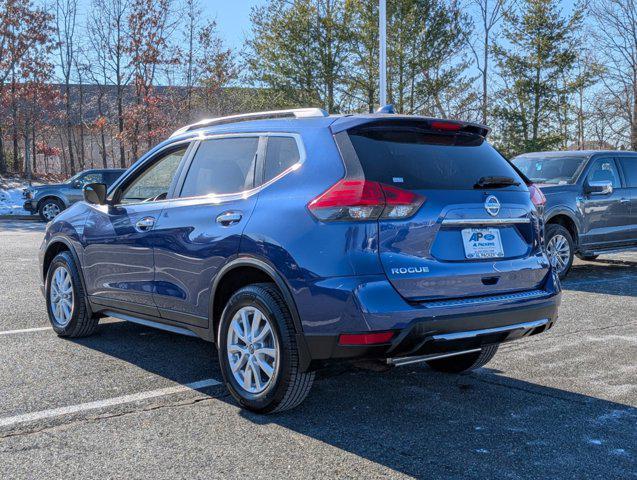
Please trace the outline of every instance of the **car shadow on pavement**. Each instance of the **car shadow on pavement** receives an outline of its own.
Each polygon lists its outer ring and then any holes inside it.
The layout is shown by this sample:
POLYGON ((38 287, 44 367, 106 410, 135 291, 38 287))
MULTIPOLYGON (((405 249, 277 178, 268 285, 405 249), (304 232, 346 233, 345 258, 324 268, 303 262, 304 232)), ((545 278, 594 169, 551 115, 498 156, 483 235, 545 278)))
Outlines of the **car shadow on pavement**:
POLYGON ((562 281, 562 286, 565 291, 571 290, 576 291, 633 297, 637 296, 637 262, 628 260, 606 259, 598 259, 594 261, 579 262, 574 264, 566 279, 562 281))
MULTIPOLYGON (((297 435, 289 442, 321 453, 324 444, 356 456, 353 463, 372 462, 386 468, 385 475, 391 476, 392 471, 419 478, 626 478, 637 476, 637 409, 630 406, 509 377, 506 372, 484 368, 471 374, 458 376, 435 373, 424 366, 403 367, 381 372, 349 366, 338 366, 321 371, 309 396, 303 404, 291 411, 263 416, 239 409, 233 399, 217 388, 208 395, 231 404, 237 415, 255 424, 255 435, 267 438, 272 425, 285 428, 297 435)), ((186 383, 211 377, 222 380, 214 346, 198 339, 175 335, 123 322, 101 325, 97 336, 74 341, 179 383, 186 383)), ((345 468, 338 476, 362 476, 345 468)), ((342 467, 334 465, 335 473, 342 467)))

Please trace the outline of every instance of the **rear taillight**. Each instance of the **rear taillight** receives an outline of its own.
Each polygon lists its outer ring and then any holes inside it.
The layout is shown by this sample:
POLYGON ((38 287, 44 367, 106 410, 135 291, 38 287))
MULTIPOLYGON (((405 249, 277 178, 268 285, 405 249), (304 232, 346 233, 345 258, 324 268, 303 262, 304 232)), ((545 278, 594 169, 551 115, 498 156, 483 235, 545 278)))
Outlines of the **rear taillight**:
POLYGON ((365 180, 342 179, 308 204, 308 208, 317 219, 324 221, 360 221, 381 219, 403 219, 412 216, 425 201, 424 197, 415 193, 377 182, 365 180))
POLYGON ((536 206, 536 208, 540 209, 544 207, 546 203, 546 198, 540 189, 540 188, 533 184, 529 184, 528 187, 532 203, 536 206))

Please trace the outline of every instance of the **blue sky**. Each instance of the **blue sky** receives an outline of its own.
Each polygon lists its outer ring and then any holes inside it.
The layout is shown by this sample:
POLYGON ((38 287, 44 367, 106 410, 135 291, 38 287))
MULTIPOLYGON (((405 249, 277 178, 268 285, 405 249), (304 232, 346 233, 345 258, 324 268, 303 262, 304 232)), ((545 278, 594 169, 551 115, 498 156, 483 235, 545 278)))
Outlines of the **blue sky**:
MULTIPOLYGON (((249 15, 252 6, 265 4, 267 0, 200 0, 203 14, 206 18, 215 18, 217 21, 219 32, 227 46, 237 50, 241 49, 244 40, 249 33, 250 29, 249 15)), ((561 0, 563 11, 566 13, 570 13, 576 0, 561 0)), ((80 0, 84 11, 90 4, 90 0, 80 0)), ((181 0, 174 0, 177 5, 181 0)), ((51 0, 44 0, 50 4, 51 0)))
POLYGON ((204 13, 208 18, 216 18, 220 35, 229 47, 236 49, 240 49, 244 40, 249 33, 250 27, 249 15, 252 6, 264 4, 266 0, 202 0, 201 2, 204 13))
MULTIPOLYGON (((229 47, 236 49, 240 49, 244 40, 249 33, 250 27, 249 14, 252 6, 265 4, 267 0, 200 0, 205 16, 217 19, 220 34, 229 47)), ((563 12, 567 14, 571 12, 576 0, 561 0, 563 12)))

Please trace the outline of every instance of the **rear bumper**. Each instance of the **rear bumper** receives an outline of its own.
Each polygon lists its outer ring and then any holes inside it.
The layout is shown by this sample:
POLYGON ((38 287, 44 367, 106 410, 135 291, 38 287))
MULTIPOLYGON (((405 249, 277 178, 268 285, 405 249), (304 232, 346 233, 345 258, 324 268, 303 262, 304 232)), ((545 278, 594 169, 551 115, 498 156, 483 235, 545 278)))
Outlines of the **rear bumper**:
POLYGON ((416 356, 459 351, 480 348, 485 345, 502 343, 541 333, 551 328, 557 319, 561 294, 557 293, 540 303, 534 302, 530 305, 513 307, 496 311, 489 311, 472 314, 452 315, 417 319, 401 330, 396 330, 393 339, 388 344, 365 346, 338 345, 339 335, 305 335, 310 357, 314 360, 323 360, 341 358, 382 358, 416 356))

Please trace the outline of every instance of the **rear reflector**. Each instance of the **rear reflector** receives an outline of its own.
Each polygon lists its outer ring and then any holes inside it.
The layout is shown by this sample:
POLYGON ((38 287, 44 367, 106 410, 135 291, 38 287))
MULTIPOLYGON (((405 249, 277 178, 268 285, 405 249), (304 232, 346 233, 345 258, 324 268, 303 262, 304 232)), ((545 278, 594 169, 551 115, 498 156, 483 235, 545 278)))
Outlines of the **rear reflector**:
POLYGON ((389 219, 403 219, 412 216, 425 201, 424 197, 415 193, 388 185, 373 181, 342 179, 308 204, 308 208, 317 219, 324 221, 356 221, 375 220, 380 218, 389 219))
POLYGON ((341 334, 339 337, 339 345, 370 345, 387 343, 394 337, 394 332, 379 332, 359 334, 341 334))
POLYGON ((533 184, 529 184, 528 187, 532 203, 538 208, 544 207, 546 203, 546 198, 540 188, 533 184))

